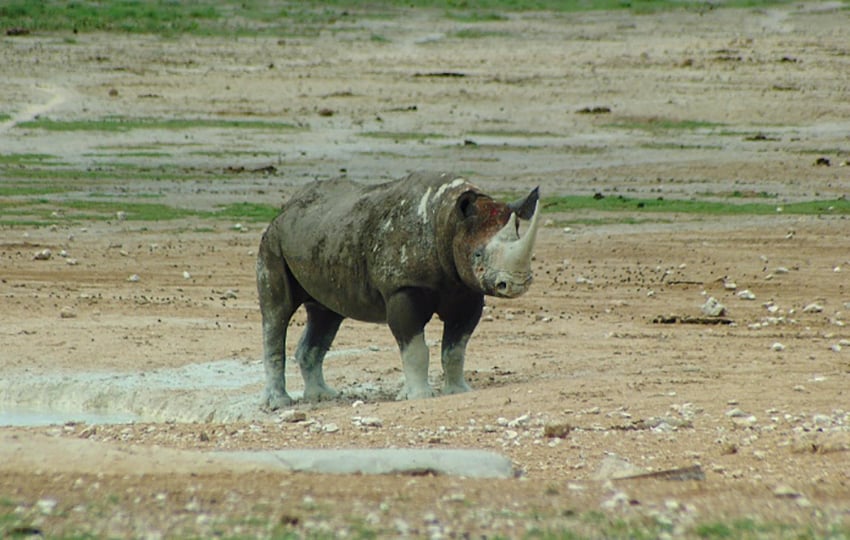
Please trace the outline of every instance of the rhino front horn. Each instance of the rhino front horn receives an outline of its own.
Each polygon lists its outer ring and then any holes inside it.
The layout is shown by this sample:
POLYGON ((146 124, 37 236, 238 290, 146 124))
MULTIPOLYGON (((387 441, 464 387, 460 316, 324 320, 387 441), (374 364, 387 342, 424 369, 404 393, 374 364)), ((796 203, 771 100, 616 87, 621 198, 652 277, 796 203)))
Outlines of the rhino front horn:
POLYGON ((529 197, 534 196, 529 227, 523 236, 519 236, 517 225, 517 217, 518 211, 514 211, 506 224, 493 238, 487 245, 487 271, 485 277, 485 287, 491 295, 507 297, 516 297, 526 292, 532 281, 531 262, 534 245, 539 224, 539 205, 536 188, 529 197))

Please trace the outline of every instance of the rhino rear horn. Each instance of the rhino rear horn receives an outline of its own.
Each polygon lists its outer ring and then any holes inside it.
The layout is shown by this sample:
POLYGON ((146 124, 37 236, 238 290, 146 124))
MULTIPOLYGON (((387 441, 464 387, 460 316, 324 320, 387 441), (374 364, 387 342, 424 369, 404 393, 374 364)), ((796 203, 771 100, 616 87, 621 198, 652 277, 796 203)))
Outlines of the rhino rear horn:
POLYGON ((517 215, 520 219, 527 220, 531 219, 535 212, 539 198, 539 186, 533 189, 526 197, 507 204, 508 208, 517 215))

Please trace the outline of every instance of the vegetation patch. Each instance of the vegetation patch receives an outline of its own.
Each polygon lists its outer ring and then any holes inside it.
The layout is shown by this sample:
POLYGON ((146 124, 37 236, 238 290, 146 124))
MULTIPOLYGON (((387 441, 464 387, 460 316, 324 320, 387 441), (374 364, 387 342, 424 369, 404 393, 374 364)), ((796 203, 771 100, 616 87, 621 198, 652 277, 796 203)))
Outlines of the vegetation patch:
POLYGON ((687 120, 669 119, 658 117, 629 117, 607 124, 606 127, 631 130, 640 130, 655 133, 673 131, 683 131, 712 130, 720 128, 725 124, 696 120, 687 120))
MULTIPOLYGON (((507 19, 508 13, 529 11, 574 12, 608 10, 628 10, 638 14, 674 10, 698 10, 711 9, 715 6, 704 0, 407 0, 374 0, 367 2, 352 0, 313 0, 274 2, 259 0, 199 0, 188 2, 165 0, 115 0, 66 2, 61 0, 8 0, 0 4, 0 16, 5 28, 19 28, 28 32, 109 32, 157 34, 168 36, 183 34, 208 35, 317 35, 323 28, 356 22, 357 18, 382 19, 397 16, 408 9, 428 9, 465 22, 496 22, 507 19)), ((791 0, 725 0, 723 7, 750 8, 787 3, 791 0)), ((68 42, 73 42, 75 38, 68 36, 68 42)))
POLYGON ((598 194, 594 196, 566 196, 545 198, 543 209, 548 212, 566 212, 578 210, 594 210, 616 212, 624 211, 637 212, 653 212, 721 215, 768 215, 780 213, 799 215, 850 215, 850 199, 819 200, 783 204, 779 203, 746 202, 740 203, 698 200, 632 198, 620 196, 604 196, 598 194))
POLYGON ((19 128, 64 132, 77 131, 124 132, 140 129, 151 130, 227 129, 243 129, 266 130, 297 130, 302 128, 289 123, 253 120, 235 120, 188 118, 165 119, 155 118, 108 117, 100 119, 59 120, 47 118, 40 118, 17 124, 19 128))
POLYGON ((397 142, 404 141, 423 141, 427 139, 440 139, 445 138, 445 135, 434 133, 404 132, 390 132, 379 131, 375 132, 364 132, 359 135, 366 137, 380 139, 389 139, 397 142))

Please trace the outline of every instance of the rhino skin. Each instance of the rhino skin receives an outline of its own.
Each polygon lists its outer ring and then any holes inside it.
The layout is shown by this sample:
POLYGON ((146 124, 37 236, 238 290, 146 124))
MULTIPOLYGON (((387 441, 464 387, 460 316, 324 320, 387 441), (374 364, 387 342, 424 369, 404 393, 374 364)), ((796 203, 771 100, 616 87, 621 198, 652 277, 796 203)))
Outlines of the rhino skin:
POLYGON ((285 385, 286 338, 289 321, 300 305, 306 308, 307 323, 294 354, 304 380, 305 400, 331 399, 339 394, 325 383, 322 362, 344 318, 387 323, 401 351, 405 382, 398 399, 430 397, 435 394, 428 381, 429 355, 423 329, 435 313, 444 322, 441 356, 444 378, 443 394, 469 391, 463 373, 466 345, 481 316, 485 295, 514 297, 526 292, 531 282, 530 259, 538 223, 538 188, 522 199, 508 204, 496 202, 462 177, 446 173, 414 173, 400 180, 376 185, 359 184, 343 178, 313 183, 294 194, 262 235, 257 262, 257 280, 262 322, 266 384, 262 402, 263 409, 274 410, 292 404, 285 385), (532 221, 524 237, 520 237, 518 219, 532 221))

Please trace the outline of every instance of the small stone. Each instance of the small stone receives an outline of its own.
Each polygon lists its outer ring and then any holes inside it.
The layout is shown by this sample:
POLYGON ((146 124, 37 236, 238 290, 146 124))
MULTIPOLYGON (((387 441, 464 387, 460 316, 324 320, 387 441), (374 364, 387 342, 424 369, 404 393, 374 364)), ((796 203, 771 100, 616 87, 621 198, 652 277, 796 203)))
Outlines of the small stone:
POLYGON ((590 279, 582 276, 578 276, 576 279, 576 284, 593 284, 593 281, 590 279))
POLYGON ((750 291, 749 289, 744 289, 746 290, 740 291, 736 294, 740 298, 744 300, 755 300, 756 298, 755 294, 750 291))
POLYGON ((733 408, 725 413, 726 416, 729 417, 733 418, 744 417, 748 416, 748 413, 747 413, 742 410, 738 408, 733 408))
POLYGON ((35 253, 32 260, 48 260, 52 258, 52 251, 46 248, 42 250, 35 253))
POLYGON ((335 433, 339 431, 339 427, 337 424, 333 423, 329 423, 322 426, 322 431, 326 433, 335 433))
POLYGON ((359 423, 361 426, 374 427, 382 427, 383 423, 381 419, 377 417, 373 417, 364 417, 360 418, 359 423))
POLYGON ((117 211, 116 214, 116 218, 120 221, 125 221, 127 217, 127 215, 125 211, 117 211))
POLYGON ((801 493, 789 486, 784 484, 779 484, 773 491, 774 496, 781 498, 797 498, 801 496, 801 493))
POLYGON ((78 260, 74 258, 67 258, 66 260, 66 264, 70 266, 74 266, 78 265, 78 260))
POLYGON ((61 309, 60 314, 60 318, 65 319, 77 318, 77 313, 72 307, 66 306, 61 309))
POLYGON ((299 411, 292 409, 288 409, 279 414, 279 418, 282 422, 293 423, 301 422, 306 421, 307 417, 305 411, 299 411))
POLYGON ((780 352, 785 350, 785 346, 781 343, 780 342, 776 342, 771 345, 771 348, 773 351, 780 352))
POLYGON ((788 274, 790 270, 786 267, 781 266, 776 268, 773 272, 773 273, 777 275, 788 274))
POLYGON ((737 285, 735 282, 729 281, 725 281, 724 284, 724 289, 729 290, 735 290, 737 289, 737 285))
POLYGON ((44 498, 46 499, 41 499, 36 502, 35 506, 42 514, 47 515, 52 514, 58 504, 55 499, 44 498))
POLYGON ((702 313, 708 316, 713 317, 720 317, 726 313, 726 307, 719 301, 714 297, 709 297, 705 303, 701 307, 702 313))
POLYGON ((548 424, 544 426, 544 436, 547 438, 557 438, 562 439, 567 437, 572 429, 572 425, 564 423, 562 424, 548 424))
POLYGON ((182 275, 184 279, 191 279, 191 274, 187 271, 183 271, 182 275))
POLYGON ((815 302, 807 305, 803 308, 803 312, 806 313, 819 313, 823 311, 824 310, 823 306, 815 302))
POLYGON ((132 275, 128 277, 127 281, 130 282, 139 282, 140 280, 140 276, 137 274, 132 274, 132 275))
POLYGON ((830 349, 834 352, 841 352, 842 348, 841 344, 835 344, 830 347, 830 349))

